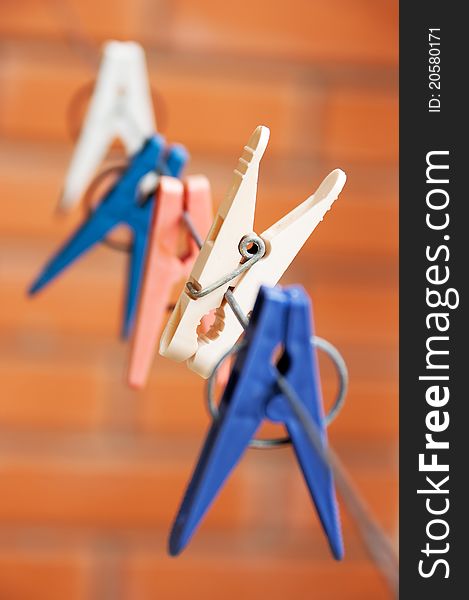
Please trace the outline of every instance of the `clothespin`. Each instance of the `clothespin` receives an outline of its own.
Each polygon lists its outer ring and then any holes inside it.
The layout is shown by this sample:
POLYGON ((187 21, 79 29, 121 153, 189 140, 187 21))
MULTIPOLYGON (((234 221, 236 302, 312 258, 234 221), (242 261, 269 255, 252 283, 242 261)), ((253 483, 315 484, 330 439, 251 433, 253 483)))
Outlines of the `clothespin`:
POLYGON ((255 130, 247 144, 235 170, 232 184, 219 209, 211 228, 190 275, 189 281, 181 295, 162 335, 159 353, 177 361, 187 361, 188 367, 204 377, 208 377, 219 359, 231 348, 242 333, 242 327, 234 314, 226 305, 225 292, 232 286, 234 298, 246 315, 252 310, 260 285, 275 285, 338 196, 344 185, 347 176, 338 168, 328 175, 315 193, 259 236, 252 235, 255 210, 259 164, 269 140, 269 130, 261 125, 255 130), (215 309, 217 317, 209 332, 200 334, 197 329, 202 317, 215 309))
POLYGON ((312 335, 311 306, 308 296, 301 287, 293 286, 287 289, 262 287, 259 292, 245 336, 220 403, 218 418, 212 423, 170 535, 169 550, 172 555, 178 555, 185 547, 227 478, 240 459, 264 419, 284 424, 292 441, 294 450, 335 559, 344 557, 340 522, 331 469, 323 460, 308 437, 303 427, 277 385, 278 372, 283 376, 301 401, 320 432, 323 444, 327 443, 316 355, 309 341, 312 335), (277 363, 273 364, 273 357, 279 345, 283 352, 277 363))
POLYGON ((29 289, 29 295, 35 294, 78 258, 102 240, 117 226, 123 224, 129 227, 133 232, 127 288, 127 294, 122 334, 125 338, 129 334, 133 325, 143 271, 150 222, 154 204, 154 194, 144 199, 139 196, 139 186, 143 179, 156 171, 178 176, 186 163, 188 155, 184 147, 177 145, 167 146, 163 136, 155 135, 146 142, 140 151, 132 157, 129 165, 122 176, 114 186, 105 196, 91 215, 76 231, 48 263, 29 289))
POLYGON ((196 230, 205 237, 211 225, 212 217, 210 184, 205 176, 189 176, 183 181, 167 177, 160 178, 156 194, 156 203, 150 228, 146 265, 130 356, 128 372, 128 384, 139 389, 145 384, 162 324, 170 299, 172 287, 184 277, 187 277, 200 250, 183 223, 184 211, 189 215, 196 230), (181 227, 186 241, 183 256, 178 255, 179 250, 178 246, 181 236, 181 227))
POLYGON ((62 210, 69 210, 75 206, 84 192, 114 139, 119 138, 123 143, 128 155, 133 155, 156 130, 144 52, 141 46, 134 42, 109 41, 104 45, 103 56, 92 97, 84 121, 67 173, 62 196, 59 206, 62 210))

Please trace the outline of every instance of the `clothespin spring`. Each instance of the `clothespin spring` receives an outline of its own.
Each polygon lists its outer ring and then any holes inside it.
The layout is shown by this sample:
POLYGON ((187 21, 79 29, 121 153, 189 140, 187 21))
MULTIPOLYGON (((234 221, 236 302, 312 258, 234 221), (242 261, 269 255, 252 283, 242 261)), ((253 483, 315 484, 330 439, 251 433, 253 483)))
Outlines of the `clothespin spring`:
POLYGON ((266 251, 265 243, 260 237, 255 234, 250 234, 243 237, 239 244, 239 251, 242 257, 246 261, 241 263, 238 267, 215 282, 202 289, 198 289, 190 280, 186 284, 186 290, 190 297, 194 299, 198 299, 203 297, 236 278, 250 268, 264 256, 266 251))

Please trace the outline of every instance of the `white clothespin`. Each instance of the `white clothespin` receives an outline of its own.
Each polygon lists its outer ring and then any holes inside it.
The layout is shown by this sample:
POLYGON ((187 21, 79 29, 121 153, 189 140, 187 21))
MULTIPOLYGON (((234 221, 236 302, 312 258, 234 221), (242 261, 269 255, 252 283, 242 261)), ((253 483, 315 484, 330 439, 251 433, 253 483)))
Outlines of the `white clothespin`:
POLYGON ((260 285, 275 285, 338 196, 346 181, 346 174, 338 168, 329 174, 314 194, 259 236, 265 247, 265 254, 254 264, 231 281, 227 281, 212 290, 214 282, 220 282, 226 274, 240 266, 241 239, 248 237, 248 241, 252 239, 259 165, 269 139, 269 129, 261 126, 255 130, 246 146, 235 170, 233 183, 219 209, 212 226, 192 270, 189 282, 180 297, 163 333, 160 344, 160 354, 178 361, 187 360, 188 367, 204 377, 208 377, 219 360, 236 342, 243 330, 235 315, 223 298, 229 286, 233 288, 233 296, 246 316, 252 310, 260 285), (215 321, 207 333, 198 333, 198 327, 203 316, 217 308, 215 321), (210 292, 194 299, 190 290, 203 290, 210 287, 210 292))
POLYGON ((85 190, 113 140, 117 138, 121 139, 128 154, 133 154, 141 147, 144 141, 154 133, 156 128, 144 52, 141 46, 134 42, 126 42, 110 41, 105 44, 101 63, 94 90, 66 177, 62 197, 58 208, 65 210, 73 208, 78 202, 85 190))

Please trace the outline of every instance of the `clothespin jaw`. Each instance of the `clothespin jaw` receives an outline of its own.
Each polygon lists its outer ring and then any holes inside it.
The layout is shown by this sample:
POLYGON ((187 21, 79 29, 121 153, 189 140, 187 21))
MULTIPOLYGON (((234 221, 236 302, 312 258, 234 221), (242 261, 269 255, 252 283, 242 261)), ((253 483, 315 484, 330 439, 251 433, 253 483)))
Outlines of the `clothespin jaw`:
MULTIPOLYGON (((163 333, 160 344, 160 353, 177 361, 187 361, 187 366, 203 377, 208 377, 221 356, 234 344, 243 331, 235 316, 226 306, 224 296, 228 288, 232 286, 235 299, 247 315, 252 309, 260 286, 276 284, 294 258, 336 199, 344 186, 346 177, 342 170, 337 169, 326 177, 315 193, 259 236, 266 246, 265 255, 237 278, 218 287, 203 297, 193 298, 186 287, 182 293, 163 333), (217 317, 210 331, 197 335, 197 328, 202 318, 212 310, 216 310, 217 317)), ((259 163, 268 141, 268 130, 262 126, 255 130, 235 171, 234 183, 230 188, 217 214, 189 278, 189 282, 196 288, 203 290, 240 265, 242 261, 239 249, 242 240, 252 233, 259 163), (251 163, 245 163, 248 156, 252 156, 251 163)))
POLYGON ((160 330, 171 296, 172 287, 182 278, 187 276, 199 252, 197 245, 186 230, 186 247, 182 255, 178 255, 178 243, 180 239, 181 227, 184 228, 183 218, 184 210, 189 214, 197 231, 204 236, 208 232, 212 219, 210 184, 207 177, 201 176, 188 176, 183 182, 174 178, 161 177, 156 193, 156 201, 150 228, 146 265, 130 356, 127 379, 130 386, 136 388, 142 388, 147 378, 160 330))
POLYGON ((103 56, 93 93, 67 173, 59 208, 66 211, 72 209, 79 201, 115 137, 121 139, 129 155, 133 155, 156 130, 144 52, 141 46, 134 42, 109 41, 104 45, 103 56))
POLYGON ((284 423, 289 433, 307 485, 315 504, 335 558, 340 559, 343 555, 341 531, 331 470, 323 461, 309 441, 302 427, 277 386, 278 369, 301 399, 322 435, 323 441, 327 443, 322 411, 322 404, 316 359, 310 343, 312 332, 309 301, 305 292, 297 287, 286 289, 261 287, 245 337, 220 403, 218 417, 211 426, 170 535, 169 552, 173 555, 179 554, 187 544, 230 473, 239 461, 264 418, 284 423), (283 354, 277 364, 273 364, 273 356, 279 346, 284 348, 283 354))
POLYGON ((29 295, 35 294, 53 280, 65 269, 77 259, 106 237, 117 225, 124 224, 132 230, 133 238, 130 254, 128 280, 123 322, 122 335, 127 338, 133 325, 142 276, 150 221, 154 204, 154 195, 142 202, 139 193, 139 185, 146 175, 155 171, 166 170, 169 163, 176 170, 173 175, 178 176, 183 165, 183 152, 179 146, 166 147, 166 142, 162 136, 154 135, 146 141, 140 151, 134 155, 122 176, 105 196, 87 220, 80 226, 56 254, 51 259, 29 289, 29 295))

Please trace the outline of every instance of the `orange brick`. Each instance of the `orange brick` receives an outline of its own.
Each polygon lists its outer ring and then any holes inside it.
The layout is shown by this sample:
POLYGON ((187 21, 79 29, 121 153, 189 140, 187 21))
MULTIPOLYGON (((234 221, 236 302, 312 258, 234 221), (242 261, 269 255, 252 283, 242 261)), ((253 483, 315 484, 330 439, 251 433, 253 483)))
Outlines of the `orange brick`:
POLYGON ((303 270, 299 267, 295 270, 296 278, 289 274, 289 281, 302 282, 313 302, 317 334, 332 340, 339 344, 352 344, 360 339, 360 343, 379 346, 385 343, 390 344, 397 342, 397 311, 398 303, 397 290, 387 286, 373 286, 372 282, 364 282, 362 286, 358 284, 345 285, 337 276, 337 281, 312 284, 305 278, 303 270))
POLYGON ((0 549, 0 598, 7 600, 38 600, 42 599, 53 600, 84 600, 90 597, 92 587, 91 574, 91 566, 87 557, 79 553, 40 551, 21 551, 9 549, 8 551, 0 549))
POLYGON ((43 246, 40 252, 34 252, 35 258, 22 247, 7 250, 5 254, 11 256, 11 260, 3 264, 0 273, 3 282, 2 293, 2 302, 5 308, 0 317, 0 324, 12 325, 11 319, 16 318, 17 325, 24 327, 43 325, 52 333, 56 333, 69 325, 72 331, 105 332, 113 332, 118 336, 121 309, 125 287, 127 256, 102 248, 97 248, 74 264, 37 297, 29 298, 26 294, 27 289, 49 257, 60 246, 57 239, 53 244, 49 244, 47 249, 43 246))
MULTIPOLYGON (((0 146, 0 175, 5 193, 0 228, 3 234, 17 234, 31 238, 37 236, 46 237, 51 244, 65 236, 84 218, 84 210, 80 208, 71 215, 60 218, 54 211, 63 180, 70 148, 63 145, 48 145, 46 153, 39 147, 22 142, 0 146), (28 172, 30 177, 24 178, 24 172, 28 172)), ((324 253, 340 255, 341 260, 356 260, 357 253, 370 258, 397 257, 398 233, 397 176, 375 176, 374 171, 352 168, 347 169, 348 181, 339 199, 306 245, 315 255, 324 253)), ((278 160, 267 154, 261 167, 256 214, 256 231, 262 231, 283 216, 312 193, 328 171, 328 167, 318 167, 314 161, 305 161, 304 166, 295 170, 295 160, 282 161, 283 168, 280 174, 276 168, 278 160)), ((212 160, 204 162, 202 169, 211 177, 214 206, 218 205, 226 191, 237 150, 229 156, 212 155, 212 160)), ((195 155, 196 165, 189 164, 189 172, 197 172, 200 162, 195 155)), ((238 146, 243 143, 239 134, 238 146)), ((273 140, 276 132, 272 131, 273 140)))
MULTIPOLYGON (((321 548, 321 552, 327 553, 327 546, 321 526, 294 454, 291 448, 285 448, 280 450, 259 452, 251 451, 246 455, 240 468, 246 471, 251 491, 255 494, 253 501, 261 502, 265 512, 264 518, 278 534, 279 542, 287 547, 290 541, 294 549, 299 543, 311 547, 321 548)), ((359 442, 356 436, 344 441, 335 424, 330 427, 329 443, 341 460, 359 495, 370 508, 372 514, 387 530, 393 536, 397 525, 398 480, 397 475, 397 447, 383 439, 371 439, 368 434, 359 442)), ((354 558, 356 526, 344 502, 341 502, 341 513, 345 541, 354 558)), ((239 523, 238 531, 245 527, 245 523, 239 523)), ((339 488, 337 495, 341 498, 339 488)))
MULTIPOLYGON (((205 403, 205 382, 191 373, 187 373, 182 365, 176 365, 177 368, 167 366, 167 362, 157 357, 148 385, 137 398, 139 410, 138 423, 143 431, 163 433, 173 435, 195 434, 200 435, 208 428, 209 418, 205 403)), ((371 373, 368 379, 352 376, 345 407, 331 428, 335 435, 342 440, 348 440, 352 443, 354 439, 394 440, 398 431, 397 388, 396 382, 385 380, 373 380, 371 373)), ((331 406, 337 390, 337 382, 335 370, 320 353, 321 365, 321 384, 326 407, 331 406)), ((354 375, 354 360, 349 366, 354 375)))
POLYGON ((2 84, 2 113, 0 119, 0 129, 4 136, 15 136, 32 139, 50 139, 68 141, 68 135, 66 119, 67 107, 76 90, 93 77, 94 70, 90 72, 65 50, 64 55, 45 54, 41 52, 16 51, 13 47, 6 55, 0 71, 0 80, 2 84))
MULTIPOLYGON (((112 336, 100 350, 86 333, 81 338, 74 334, 58 338, 46 353, 42 350, 40 360, 35 356, 33 342, 28 342, 31 352, 27 355, 22 347, 8 343, 8 350, 2 353, 4 387, 6 391, 0 403, 0 421, 14 428, 63 428, 69 430, 110 426, 127 429, 126 419, 132 419, 141 432, 156 432, 160 435, 201 435, 208 427, 208 416, 205 405, 205 382, 180 365, 157 356, 147 386, 137 394, 126 387, 124 377, 128 348, 118 346, 112 336), (67 390, 66 401, 60 390, 67 390)), ((396 351, 378 353, 375 345, 360 349, 341 340, 332 338, 347 359, 351 375, 346 407, 333 428, 343 439, 371 438, 394 439, 397 429, 396 389, 397 359, 396 351)), ((336 374, 329 360, 320 353, 322 384, 326 405, 330 404, 336 392, 336 374)), ((48 343, 45 339, 37 343, 42 348, 48 343)), ((332 333, 324 328, 324 335, 329 338, 332 333)), ((345 324, 340 322, 335 325, 337 331, 345 324)))
POLYGON ((180 436, 186 434, 197 432, 200 436, 208 426, 209 420, 204 402, 205 381, 186 369, 185 365, 172 365, 166 360, 157 356, 154 362, 149 381, 145 389, 139 395, 139 408, 138 423, 141 430, 157 432, 180 436))
POLYGON ((51 1, 46 4, 39 0, 24 0, 19 3, 12 0, 4 0, 1 7, 0 31, 9 36, 26 36, 64 39, 70 36, 72 42, 74 38, 91 38, 91 45, 96 40, 104 40, 109 38, 126 39, 138 39, 141 32, 146 31, 155 35, 158 30, 164 31, 161 17, 163 13, 144 0, 136 0, 130 3, 124 0, 103 0, 98 3, 88 0, 71 0, 66 3, 51 1), (152 17, 152 29, 148 26, 148 17, 152 17))
POLYGON ((326 4, 312 4, 306 0, 293 0, 288 12, 277 10, 266 0, 258 0, 248 5, 240 4, 234 12, 212 0, 200 0, 195 4, 187 0, 176 0, 170 4, 162 2, 152 3, 145 0, 130 3, 122 0, 115 2, 107 0, 97 4, 89 0, 72 0, 67 8, 52 4, 46 8, 37 0, 27 0, 19 4, 11 0, 2 3, 0 32, 9 36, 13 35, 61 39, 71 34, 83 38, 90 37, 91 41, 109 38, 134 39, 154 45, 168 44, 183 51, 197 51, 314 61, 357 62, 368 64, 397 64, 398 18, 397 2, 379 3, 368 0, 361 2, 348 2, 344 0, 334 0, 326 4))
MULTIPOLYGON (((396 450, 395 460, 386 464, 380 463, 376 468, 352 466, 346 467, 348 473, 356 490, 378 523, 393 537, 398 526, 398 486, 397 465, 398 459, 396 450)), ((301 476, 296 470, 292 469, 285 474, 284 486, 289 489, 288 496, 289 508, 286 518, 290 527, 299 529, 306 536, 308 529, 312 534, 317 528, 315 512, 301 476)), ((339 494, 341 513, 341 518, 346 537, 346 543, 349 532, 356 527, 352 516, 349 512, 343 498, 339 494)), ((339 457, 347 465, 346 457, 338 450, 339 457)))
MULTIPOLYGON (((0 599, 57 598, 75 600, 116 593, 124 600, 187 597, 228 598, 283 597, 356 600, 389 598, 384 585, 365 558, 349 516, 343 513, 347 558, 341 566, 332 561, 291 450, 267 453, 247 452, 186 553, 176 561, 164 555, 165 539, 209 423, 203 401, 204 383, 184 367, 158 357, 147 388, 141 393, 130 392, 122 383, 128 347, 117 340, 127 258, 99 248, 33 301, 26 300, 24 290, 44 261, 82 218, 82 210, 60 221, 53 213, 72 148, 65 123, 67 106, 75 90, 94 76, 99 44, 110 37, 144 42, 153 84, 169 105, 168 138, 186 143, 193 156, 189 172, 206 172, 213 183, 216 204, 220 202, 241 147, 252 128, 262 122, 272 128, 271 144, 261 167, 257 231, 264 229, 309 195, 331 165, 346 169, 349 179, 342 197, 290 269, 283 281, 304 284, 313 297, 318 333, 336 343, 348 361, 351 380, 348 401, 338 420, 330 428, 330 438, 380 522, 393 534, 396 514, 397 360, 396 260, 397 256, 396 91, 392 80, 397 62, 397 3, 296 0, 281 12, 264 0, 239 5, 234 12, 215 0, 157 2, 120 0, 51 2, 3 0, 0 10, 0 31, 4 39, 0 69, 0 178, 2 182, 0 354, 2 449, 0 459, 0 526, 13 540, 22 538, 26 549, 0 545, 0 599), (70 535, 91 541, 95 556, 72 548, 50 550, 50 540, 70 535), (71 44, 73 36, 89 36, 90 45, 71 44)), ((321 359, 322 384, 327 405, 335 392, 335 375, 328 361, 321 359)))
POLYGON ((326 105, 324 132, 324 153, 328 158, 344 162, 343 167, 347 169, 347 163, 358 161, 374 163, 379 162, 385 162, 396 163, 398 155, 398 101, 396 90, 384 91, 363 88, 359 89, 335 88, 331 94, 326 105))
MULTIPOLYGON (((0 462, 0 475, 5 487, 0 499, 0 523, 7 522, 10 526, 24 524, 57 527, 64 526, 82 528, 117 529, 129 529, 168 528, 179 504, 198 447, 194 444, 190 453, 183 458, 165 458, 165 452, 158 453, 150 460, 141 456, 134 460, 86 460, 73 457, 7 457, 3 456, 0 462)), ((250 524, 260 510, 244 495, 244 471, 238 471, 231 479, 223 494, 206 521, 207 528, 235 528, 240 518, 250 524)), ((173 440, 167 451, 176 454, 177 440, 173 440)))
POLYGON ((5 195, 0 223, 0 230, 4 238, 8 235, 22 235, 30 239, 36 234, 48 235, 52 238, 66 235, 68 231, 84 217, 83 209, 79 209, 71 216, 60 218, 55 211, 65 175, 66 164, 65 159, 70 153, 72 149, 65 146, 52 148, 23 142, 18 144, 6 143, 0 144, 0 176, 5 195))
POLYGON ((130 559, 125 574, 123 589, 125 600, 144 600, 158 598, 173 600, 187 595, 187 590, 191 590, 191 598, 213 600, 220 598, 220 590, 223 590, 223 598, 227 600, 242 598, 246 600, 256 600, 260 593, 273 600, 280 600, 290 595, 297 600, 308 600, 312 595, 319 600, 338 598, 345 600, 388 600, 391 596, 373 567, 368 562, 347 560, 343 563, 336 563, 332 560, 313 561, 303 556, 292 560, 270 559, 262 555, 249 553, 249 546, 242 554, 224 559, 221 555, 202 557, 195 555, 189 550, 178 560, 170 559, 159 553, 139 553, 130 559))
MULTIPOLYGON (((14 325, 49 327, 51 332, 94 332, 108 335, 118 330, 123 297, 126 286, 126 256, 104 248, 96 248, 69 268, 34 298, 27 298, 26 290, 47 259, 59 247, 59 240, 49 243, 1 243, 2 251, 12 258, 1 266, 0 275, 3 282, 2 299, 4 310, 0 315, 0 324, 10 328, 14 325)), ((368 340, 396 339, 397 309, 395 261, 388 268, 382 260, 367 260, 363 250, 357 255, 351 254, 342 258, 342 254, 316 253, 313 238, 299 254, 281 281, 283 284, 302 283, 313 298, 316 315, 323 314, 322 321, 316 321, 324 334, 332 328, 333 336, 337 327, 334 322, 340 323, 341 338, 359 335, 368 340)), ((180 283, 175 289, 175 295, 182 288, 180 283)))
MULTIPOLYGON (((158 61, 155 65, 149 55, 150 81, 162 96, 169 111, 169 126, 166 132, 169 139, 185 144, 194 155, 205 152, 234 154, 233 163, 252 130, 259 124, 269 125, 274 133, 268 151, 273 154, 311 154, 318 146, 321 111, 320 93, 308 91, 308 102, 304 102, 302 85, 283 68, 272 67, 262 71, 262 78, 258 73, 225 67, 192 69, 183 62, 158 61), (305 136, 305 120, 309 125, 311 135, 305 136)), ((42 49, 39 53, 27 48, 18 49, 13 44, 7 53, 0 72, 3 110, 0 119, 0 130, 10 138, 68 142, 69 137, 66 120, 69 104, 77 91, 95 76, 95 69, 86 69, 67 48, 42 49)))
POLYGON ((195 3, 188 0, 175 0, 172 9, 173 20, 172 33, 173 44, 187 50, 199 49, 204 51, 229 53, 315 61, 381 63, 396 64, 398 55, 398 2, 375 2, 371 0, 352 2, 345 0, 332 0, 326 3, 312 3, 307 0, 294 0, 286 7, 275 6, 268 0, 258 0, 248 3, 240 3, 234 11, 227 10, 225 5, 214 0, 202 0, 195 3))
POLYGON ((318 145, 322 105, 320 92, 311 93, 307 106, 302 100, 303 88, 287 73, 274 68, 264 70, 261 78, 257 74, 220 67, 220 69, 193 73, 183 70, 152 69, 152 79, 159 87, 169 107, 170 117, 167 137, 185 143, 195 157, 198 153, 229 154, 233 166, 242 146, 259 123, 267 126, 272 130, 268 153, 273 156, 304 155, 312 156, 318 145), (315 134, 309 136, 304 135, 304 121, 308 117, 315 134))
POLYGON ((84 430, 95 429, 104 423, 106 417, 107 401, 105 382, 99 375, 99 370, 85 369, 73 364, 67 368, 27 362, 24 357, 20 362, 2 358, 0 365, 0 376, 2 383, 2 393, 0 399, 0 422, 2 426, 14 429, 37 429, 84 430))
MULTIPOLYGON (((386 181, 377 184, 372 192, 364 192, 355 186, 353 169, 347 171, 348 181, 341 195, 323 221, 317 228, 305 245, 300 256, 309 255, 323 259, 340 258, 343 264, 349 261, 355 265, 359 263, 363 269, 367 269, 367 263, 375 261, 397 261, 398 253, 398 206, 397 195, 390 198, 384 186, 389 185, 386 181)), ((261 183, 261 191, 257 207, 256 220, 256 229, 260 231, 293 209, 299 203, 308 197, 308 193, 301 190, 297 191, 293 182, 289 190, 282 181, 274 193, 275 181, 266 181, 266 176, 261 183)), ((319 179, 312 177, 310 192, 312 194, 319 179)), ((327 175, 328 169, 324 169, 323 175, 327 175)))
MULTIPOLYGON (((106 437, 97 445, 91 442, 77 446, 69 445, 65 452, 50 438, 42 450, 36 450, 33 442, 24 448, 23 455, 10 451, 0 458, 0 474, 5 488, 0 498, 0 523, 16 526, 66 527, 81 530, 112 530, 131 531, 166 530, 171 523, 194 465, 205 434, 200 432, 196 441, 174 435, 163 441, 151 452, 149 444, 125 445, 121 450, 118 443, 107 442, 107 454, 113 453, 113 458, 98 456, 106 446, 106 437), (79 449, 86 451, 90 458, 79 458, 79 449)), ((308 498, 292 449, 273 452, 247 452, 233 473, 204 521, 201 532, 201 541, 212 531, 241 532, 245 541, 273 527, 288 530, 292 512, 297 515, 294 499, 296 487, 302 490, 301 497, 308 498)), ((337 444, 335 434, 330 441, 347 460, 348 466, 361 491, 381 519, 393 518, 393 499, 384 502, 382 495, 396 489, 392 463, 386 455, 388 444, 387 440, 363 441, 359 445, 353 440, 337 444), (367 450, 370 446, 375 449, 371 466, 367 450)), ((309 510, 308 515, 316 536, 320 536, 320 525, 309 510)))
MULTIPOLYGON (((335 439, 346 440, 352 444, 357 439, 370 441, 387 440, 391 443, 396 439, 398 431, 398 391, 396 383, 386 383, 360 380, 352 376, 350 383, 345 406, 331 426, 335 439)), ((330 406, 336 394, 337 386, 335 378, 328 377, 323 379, 322 385, 326 406, 330 406)))
POLYGON ((116 373, 120 375, 125 348, 121 345, 116 343, 115 332, 108 336, 96 335, 86 333, 73 335, 58 335, 46 327, 34 327, 31 323, 26 329, 15 327, 9 328, 4 325, 0 339, 0 356, 6 368, 12 367, 16 369, 18 364, 22 364, 26 370, 33 368, 42 370, 52 374, 56 368, 59 372, 68 373, 74 372, 80 376, 85 373, 100 382, 108 381, 111 376, 116 381, 116 373))

